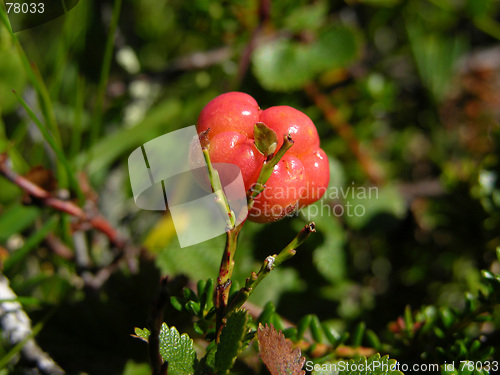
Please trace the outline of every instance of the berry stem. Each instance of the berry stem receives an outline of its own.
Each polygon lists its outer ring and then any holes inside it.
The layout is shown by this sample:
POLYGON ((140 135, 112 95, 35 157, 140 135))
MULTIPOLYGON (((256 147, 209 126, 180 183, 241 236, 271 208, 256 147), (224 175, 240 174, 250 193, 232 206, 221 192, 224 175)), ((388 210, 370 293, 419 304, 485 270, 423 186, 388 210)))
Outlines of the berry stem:
POLYGON ((248 299, 258 284, 276 267, 280 265, 284 262, 292 258, 296 253, 296 249, 303 243, 304 243, 311 233, 316 232, 315 223, 311 222, 303 228, 291 242, 277 255, 268 256, 264 261, 258 273, 252 272, 250 277, 246 281, 245 286, 241 288, 231 301, 227 309, 227 313, 228 313, 242 306, 248 299))
POLYGON ((265 189, 265 185, 268 180, 271 176, 274 168, 288 150, 293 146, 294 142, 289 133, 284 136, 284 142, 276 154, 270 155, 263 165, 256 183, 252 186, 247 194, 248 196, 248 211, 250 211, 253 206, 254 199, 265 189))
POLYGON ((207 148, 203 148, 202 150, 208 169, 209 178, 211 185, 213 191, 216 196, 216 202, 225 217, 226 221, 226 226, 227 230, 233 229, 235 225, 235 216, 234 211, 232 211, 227 200, 227 198, 224 193, 218 172, 216 169, 214 169, 209 156, 209 152, 207 148))
POLYGON ((227 232, 226 238, 226 242, 221 262, 217 284, 214 303, 216 310, 216 341, 219 342, 221 331, 224 324, 224 319, 226 315, 230 289, 232 283, 231 279, 234 267, 234 256, 236 252, 238 236, 244 222, 242 222, 231 230, 227 232))
MULTIPOLYGON (((214 304, 216 308, 216 342, 219 342, 221 332, 224 325, 225 317, 230 310, 227 309, 230 289, 232 283, 231 279, 234 267, 234 258, 237 247, 237 239, 245 220, 241 221, 242 222, 234 227, 234 213, 233 213, 231 229, 226 232, 226 242, 221 262, 215 295, 215 299, 214 304)), ((250 189, 247 195, 248 213, 251 210, 254 200, 265 188, 265 184, 270 177, 274 167, 281 159, 286 152, 294 143, 290 135, 284 135, 284 140, 283 144, 275 154, 269 156, 263 165, 260 174, 254 187, 250 189)), ((302 238, 304 230, 278 255, 278 265, 295 254, 295 250, 289 246, 295 244, 295 247, 301 244, 307 236, 297 244, 294 241, 302 238)), ((203 151, 209 167, 209 173, 212 166, 208 156, 208 150, 204 149, 203 151)), ((223 196, 225 204, 227 204, 228 213, 231 212, 222 188, 219 190, 223 196)), ((215 183, 220 183, 216 170, 213 174, 215 183)), ((215 193, 218 186, 214 185, 211 177, 212 187, 215 193)), ((314 229, 314 223, 311 228, 314 229)))

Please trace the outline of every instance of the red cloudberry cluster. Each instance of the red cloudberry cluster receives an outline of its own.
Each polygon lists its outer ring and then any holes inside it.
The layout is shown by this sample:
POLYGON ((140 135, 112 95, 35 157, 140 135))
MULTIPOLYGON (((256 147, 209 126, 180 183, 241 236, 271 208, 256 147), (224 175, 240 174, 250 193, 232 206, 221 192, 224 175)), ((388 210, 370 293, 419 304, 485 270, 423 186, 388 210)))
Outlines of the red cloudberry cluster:
POLYGON ((209 145, 209 153, 212 163, 231 163, 240 167, 246 190, 251 189, 256 182, 266 157, 256 147, 254 139, 254 124, 261 122, 276 133, 278 142, 276 151, 282 146, 285 135, 290 135, 294 143, 277 164, 266 184, 266 188, 256 199, 247 219, 260 223, 276 221, 317 200, 325 193, 329 182, 329 165, 327 156, 320 147, 319 137, 315 126, 307 115, 289 106, 276 106, 261 110, 253 97, 241 92, 229 92, 216 97, 205 106, 198 119, 197 130, 200 135, 205 132, 209 145))

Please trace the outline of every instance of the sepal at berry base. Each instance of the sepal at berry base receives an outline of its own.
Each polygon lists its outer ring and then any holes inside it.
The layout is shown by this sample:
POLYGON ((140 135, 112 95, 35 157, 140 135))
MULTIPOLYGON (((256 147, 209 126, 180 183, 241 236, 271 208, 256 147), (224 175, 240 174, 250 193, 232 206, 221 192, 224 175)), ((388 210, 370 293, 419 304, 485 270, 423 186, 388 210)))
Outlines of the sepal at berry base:
MULTIPOLYGON (((160 136, 135 149, 130 155, 128 161, 130 180, 135 203, 141 209, 157 211, 170 210, 181 248, 203 242, 224 233, 229 229, 227 225, 227 214, 221 209, 216 192, 212 192, 209 184, 202 183, 209 181, 207 164, 204 157, 195 126, 191 126, 160 136)), ((222 187, 230 208, 234 213, 236 220, 235 225, 240 224, 247 216, 246 192, 240 168, 234 164, 224 163, 214 163, 213 167, 218 171, 221 180, 226 182, 222 187)))

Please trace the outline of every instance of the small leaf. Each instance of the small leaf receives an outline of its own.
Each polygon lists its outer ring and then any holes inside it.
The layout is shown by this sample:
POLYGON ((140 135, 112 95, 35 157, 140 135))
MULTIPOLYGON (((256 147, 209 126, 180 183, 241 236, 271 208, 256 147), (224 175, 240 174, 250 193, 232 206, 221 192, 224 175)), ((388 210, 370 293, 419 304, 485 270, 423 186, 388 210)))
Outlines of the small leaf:
POLYGON ((274 304, 270 301, 264 306, 264 308, 262 312, 258 318, 258 322, 262 324, 269 323, 273 314, 275 314, 275 308, 274 304))
POLYGON ((339 333, 334 329, 330 327, 325 323, 323 323, 322 326, 323 332, 324 332, 327 339, 333 347, 337 346, 341 337, 339 333))
POLYGON ((195 375, 199 375, 214 374, 215 372, 215 361, 217 350, 217 346, 213 346, 211 347, 209 346, 205 355, 200 361, 199 364, 196 369, 195 375))
POLYGON ((215 367, 218 374, 223 374, 229 372, 235 361, 237 356, 246 346, 245 338, 248 332, 247 326, 249 319, 248 314, 246 310, 237 310, 227 316, 227 322, 221 333, 221 337, 215 357, 215 367))
POLYGON ((305 357, 301 357, 301 353, 300 348, 293 349, 291 341, 285 338, 282 332, 277 332, 272 325, 268 326, 266 323, 266 326, 259 325, 258 333, 259 353, 262 360, 272 375, 302 375, 306 373, 302 368, 305 361, 305 357))
POLYGON ((173 296, 170 299, 171 304, 176 310, 181 311, 182 311, 183 307, 183 303, 181 299, 179 297, 173 296))
POLYGON ((147 328, 141 329, 137 327, 134 329, 135 335, 132 335, 132 336, 140 339, 146 342, 148 342, 150 334, 150 332, 147 328))
POLYGON ((168 362, 168 375, 189 375, 194 373, 194 367, 196 360, 196 353, 193 347, 193 340, 186 334, 180 335, 176 328, 174 327, 169 328, 164 322, 161 328, 159 337, 160 345, 160 354, 165 362, 168 362))
POLYGON ((255 145, 259 152, 260 152, 265 156, 272 154, 276 149, 278 142, 277 136, 274 130, 270 129, 268 126, 261 122, 257 122, 254 127, 254 133, 255 145))
POLYGON ((312 315, 306 315, 300 320, 297 326, 297 335, 296 339, 300 341, 303 337, 305 332, 309 326, 311 321, 312 315))
POLYGON ((263 43, 257 47, 255 51, 252 55, 253 69, 255 75, 263 87, 269 90, 282 91, 286 91, 300 89, 306 83, 314 77, 314 71, 311 67, 308 55, 310 50, 308 46, 299 44, 295 42, 285 39, 277 39, 267 43, 263 43))
POLYGON ((353 345, 354 347, 358 347, 360 346, 365 332, 366 326, 367 325, 363 322, 360 322, 356 327, 354 332, 352 342, 353 340, 353 345))
POLYGON ((309 327, 310 329, 311 334, 315 342, 319 343, 323 341, 323 336, 321 328, 321 324, 318 317, 316 315, 312 315, 309 327))

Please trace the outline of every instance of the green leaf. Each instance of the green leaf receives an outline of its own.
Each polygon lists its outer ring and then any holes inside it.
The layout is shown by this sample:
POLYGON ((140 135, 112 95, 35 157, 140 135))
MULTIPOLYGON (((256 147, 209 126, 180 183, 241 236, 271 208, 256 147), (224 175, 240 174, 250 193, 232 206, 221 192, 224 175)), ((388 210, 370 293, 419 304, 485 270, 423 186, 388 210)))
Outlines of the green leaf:
POLYGON ((293 31, 315 30, 324 23, 324 20, 328 12, 327 5, 325 1, 319 1, 309 5, 299 7, 294 9, 286 18, 284 22, 285 27, 293 31))
POLYGON ((246 346, 245 337, 248 331, 247 325, 249 321, 248 312, 245 310, 237 310, 228 315, 226 325, 222 331, 220 340, 215 357, 215 367, 218 374, 223 374, 228 372, 233 365, 237 356, 246 346))
POLYGON ((364 322, 360 322, 356 327, 353 334, 353 340, 352 338, 353 344, 353 345, 355 348, 361 346, 362 340, 366 329, 366 325, 364 322))
POLYGON ((193 347, 193 340, 186 334, 180 335, 176 328, 174 327, 169 328, 164 322, 161 328, 159 337, 160 345, 160 353, 164 361, 168 363, 168 375, 189 375, 194 373, 194 368, 196 361, 196 353, 193 347))
POLYGON ((199 364, 196 368, 195 375, 205 375, 214 374, 215 372, 215 365, 217 349, 217 345, 210 348, 210 345, 207 351, 207 352, 203 358, 201 359, 199 364))
POLYGON ((357 57, 359 48, 357 44, 356 37, 352 30, 344 27, 331 27, 320 34, 318 40, 312 45, 311 52, 309 56, 311 62, 314 66, 315 72, 319 72, 330 69, 343 67, 354 61, 357 57))
POLYGON ((316 315, 312 315, 309 326, 311 334, 315 342, 320 343, 323 341, 323 335, 321 327, 321 324, 318 317, 316 315))
POLYGON ((332 27, 321 32, 315 41, 308 44, 285 39, 277 39, 260 45, 253 54, 252 59, 254 73, 263 87, 269 90, 282 91, 289 91, 301 88, 317 74, 329 69, 343 67, 354 61, 358 54, 359 48, 355 35, 352 30, 344 27, 332 27))
POLYGON ((309 221, 314 221, 318 230, 324 237, 323 243, 313 250, 313 261, 315 266, 321 275, 326 279, 332 282, 336 282, 344 278, 346 268, 345 263, 344 245, 346 238, 345 232, 339 222, 326 215, 322 215, 321 211, 324 204, 320 201, 301 211, 309 221), (317 215, 312 215, 312 213, 317 213, 317 215))
POLYGON ((144 341, 148 342, 150 334, 150 332, 147 328, 141 329, 137 327, 134 330, 135 334, 135 338, 136 337, 143 340, 144 341))
POLYGON ((128 360, 125 365, 122 375, 150 375, 151 373, 151 369, 148 363, 136 363, 132 360, 128 360))
POLYGON ((268 126, 261 122, 257 122, 254 127, 254 135, 255 145, 259 152, 266 156, 275 152, 278 142, 277 136, 274 130, 270 129, 268 126))
POLYGON ((344 207, 343 217, 348 225, 352 228, 357 230, 369 227, 375 229, 383 229, 388 230, 394 227, 398 220, 402 219, 405 215, 407 211, 406 202, 396 187, 392 185, 388 185, 383 187, 346 187, 341 191, 341 195, 345 195, 346 203, 344 207))
POLYGON ((0 242, 5 242, 12 235, 23 231, 27 228, 33 224, 36 219, 40 214, 40 209, 36 207, 30 206, 16 205, 4 211, 0 216, 0 242))
POLYGON ((21 93, 26 83, 26 75, 23 69, 21 60, 14 46, 9 43, 5 43, 5 46, 0 45, 0 95, 1 111, 3 114, 7 114, 16 108, 17 100, 12 94, 11 90, 14 89, 21 93))
POLYGON ((198 244, 193 245, 186 249, 182 249, 178 244, 169 246, 162 250, 156 259, 157 265, 164 274, 184 274, 192 279, 208 278, 212 276, 218 271, 220 264, 220 254, 221 250, 224 246, 225 236, 219 236, 208 241, 198 244))
POLYGON ((450 93, 453 88, 451 84, 453 81, 454 67, 457 61, 464 51, 466 47, 466 40, 459 36, 446 36, 429 33, 425 26, 414 22, 407 24, 407 28, 410 44, 418 71, 424 84, 432 95, 433 99, 438 102, 444 99, 450 93))
POLYGON ((254 73, 263 87, 269 90, 280 91, 287 91, 299 89, 306 83, 313 78, 314 72, 311 68, 311 62, 309 57, 310 49, 307 45, 303 45, 286 39, 277 39, 267 43, 263 43, 257 47, 252 56, 253 68, 254 73))
POLYGON ((13 266, 21 262, 22 259, 29 254, 29 252, 36 248, 36 246, 46 238, 48 234, 52 232, 56 228, 58 221, 58 216, 53 216, 37 231, 28 238, 24 245, 12 254, 5 262, 3 269, 4 272, 8 272, 13 266))

